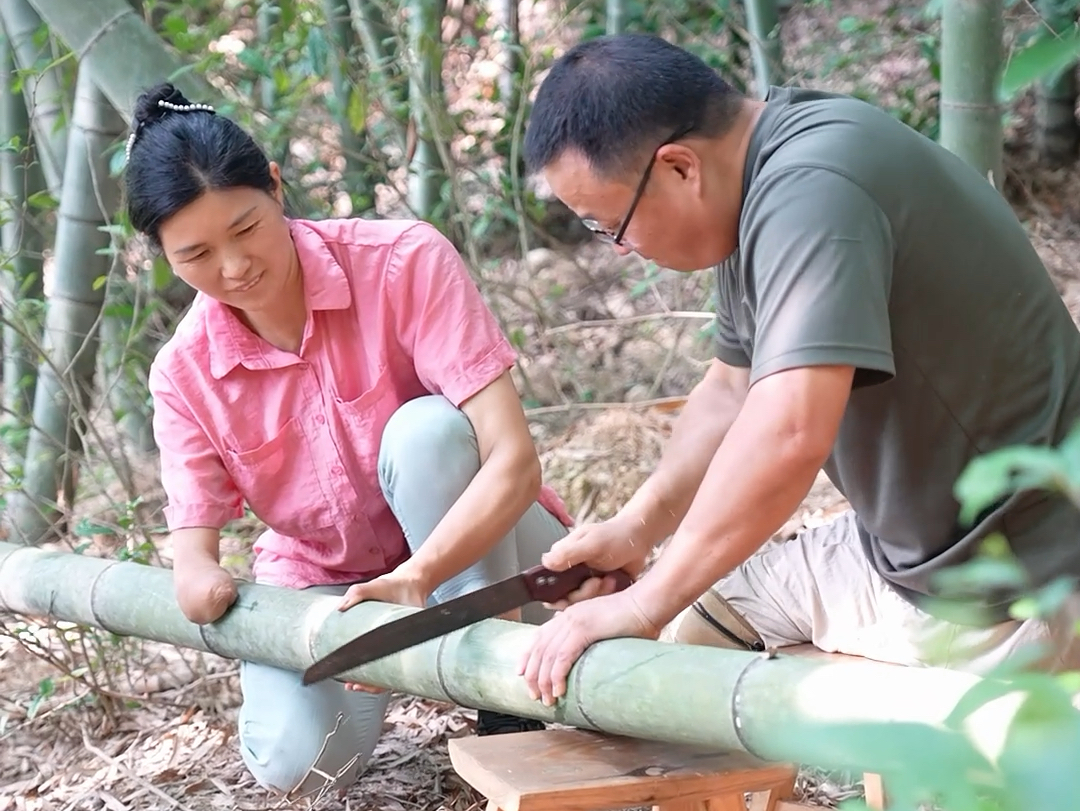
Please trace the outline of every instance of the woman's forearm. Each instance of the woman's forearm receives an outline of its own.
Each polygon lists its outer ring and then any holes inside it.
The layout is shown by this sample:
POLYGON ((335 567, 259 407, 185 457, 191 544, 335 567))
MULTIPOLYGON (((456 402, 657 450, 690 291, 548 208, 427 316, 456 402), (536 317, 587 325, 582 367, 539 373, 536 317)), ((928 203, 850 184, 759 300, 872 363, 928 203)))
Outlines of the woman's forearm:
POLYGON ((512 530, 526 510, 536 501, 541 483, 541 464, 530 446, 526 449, 507 448, 503 451, 496 449, 481 466, 476 476, 412 557, 399 567, 399 571, 419 579, 431 591, 484 557, 512 530))

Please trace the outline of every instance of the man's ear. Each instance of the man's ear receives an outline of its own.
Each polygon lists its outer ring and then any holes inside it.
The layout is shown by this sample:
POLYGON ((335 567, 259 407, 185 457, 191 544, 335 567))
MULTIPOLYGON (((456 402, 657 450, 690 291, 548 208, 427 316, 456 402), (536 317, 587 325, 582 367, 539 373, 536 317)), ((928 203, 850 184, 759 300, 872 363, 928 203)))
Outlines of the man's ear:
POLYGON ((700 180, 703 169, 700 156, 692 149, 682 144, 670 144, 662 146, 657 152, 655 160, 663 164, 677 173, 682 180, 700 180))

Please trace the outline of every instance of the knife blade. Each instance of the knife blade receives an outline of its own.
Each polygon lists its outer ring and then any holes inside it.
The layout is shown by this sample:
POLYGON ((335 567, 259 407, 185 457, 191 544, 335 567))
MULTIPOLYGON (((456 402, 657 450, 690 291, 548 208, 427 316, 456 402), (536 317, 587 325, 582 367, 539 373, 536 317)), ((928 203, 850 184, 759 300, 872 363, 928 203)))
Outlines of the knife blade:
POLYGON ((535 566, 518 575, 384 624, 344 644, 308 667, 303 674, 302 683, 308 685, 339 675, 344 672, 483 620, 498 616, 532 602, 554 603, 564 598, 590 578, 612 575, 616 578, 616 591, 628 587, 633 580, 623 569, 607 572, 594 569, 584 564, 578 564, 566 570, 554 571, 542 566, 535 566))

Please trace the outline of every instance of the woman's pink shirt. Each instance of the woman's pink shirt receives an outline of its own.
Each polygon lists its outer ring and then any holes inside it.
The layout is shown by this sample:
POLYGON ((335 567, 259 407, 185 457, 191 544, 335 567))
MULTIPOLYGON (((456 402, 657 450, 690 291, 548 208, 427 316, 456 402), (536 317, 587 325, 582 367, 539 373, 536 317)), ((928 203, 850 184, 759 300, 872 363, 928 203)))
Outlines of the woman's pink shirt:
MULTIPOLYGON (((191 527, 221 528, 243 514, 244 501, 268 528, 256 542, 254 572, 257 581, 294 588, 356 581, 390 571, 410 555, 403 533, 381 492, 376 472, 380 438, 387 420, 406 400, 437 392, 457 406, 506 372, 517 359, 455 249, 439 231, 424 222, 345 219, 321 221, 290 220, 290 228, 302 269, 309 315, 298 354, 279 350, 250 332, 227 306, 201 293, 152 364, 148 382, 154 399, 154 426, 167 502, 164 512, 169 531, 191 527)), ((545 484, 539 501, 566 526, 573 524, 559 496, 545 484)))

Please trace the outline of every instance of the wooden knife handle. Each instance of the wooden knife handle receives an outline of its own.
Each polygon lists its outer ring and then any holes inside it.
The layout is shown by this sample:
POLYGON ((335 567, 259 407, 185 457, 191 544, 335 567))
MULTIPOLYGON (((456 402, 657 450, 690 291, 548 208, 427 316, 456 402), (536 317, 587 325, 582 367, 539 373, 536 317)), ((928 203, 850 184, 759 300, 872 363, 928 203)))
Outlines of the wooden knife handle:
POLYGON ((554 571, 542 566, 533 567, 524 573, 530 595, 536 602, 553 603, 563 599, 590 578, 612 575, 616 578, 616 590, 623 590, 633 582, 629 574, 621 569, 613 571, 600 571, 582 563, 574 566, 567 570, 554 571))

